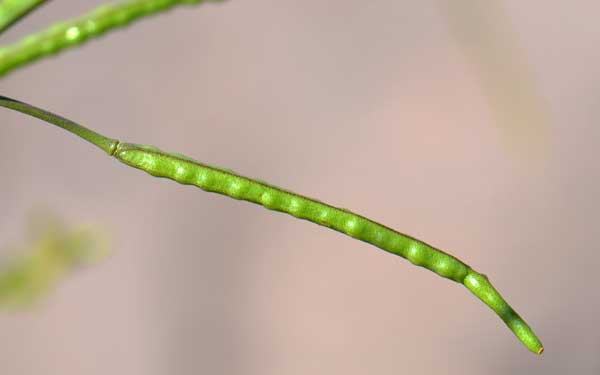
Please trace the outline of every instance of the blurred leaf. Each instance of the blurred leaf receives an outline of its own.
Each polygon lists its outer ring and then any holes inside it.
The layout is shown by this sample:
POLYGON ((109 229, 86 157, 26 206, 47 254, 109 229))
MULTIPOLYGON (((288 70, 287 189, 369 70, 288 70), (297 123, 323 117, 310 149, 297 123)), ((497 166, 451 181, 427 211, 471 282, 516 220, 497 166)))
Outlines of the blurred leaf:
POLYGON ((0 307, 23 307, 30 306, 48 293, 63 279, 73 271, 81 266, 93 264, 107 256, 107 248, 104 238, 96 228, 87 226, 79 226, 71 229, 55 217, 44 215, 33 215, 28 232, 30 244, 21 250, 14 258, 7 262, 0 263, 0 307))

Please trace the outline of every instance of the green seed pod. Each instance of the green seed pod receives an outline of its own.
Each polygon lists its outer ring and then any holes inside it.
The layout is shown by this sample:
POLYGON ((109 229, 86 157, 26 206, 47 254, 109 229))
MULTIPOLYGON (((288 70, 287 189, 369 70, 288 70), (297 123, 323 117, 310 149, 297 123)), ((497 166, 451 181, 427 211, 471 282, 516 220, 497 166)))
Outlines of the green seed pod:
MULTIPOLYGON (((136 20, 164 11, 181 4, 198 4, 204 2, 200 0, 130 0, 115 4, 103 5, 82 17, 53 25, 48 29, 39 33, 31 35, 12 45, 0 49, 0 77, 12 70, 41 58, 57 53, 67 48, 79 45, 92 38, 98 37, 108 31, 125 26, 136 20)), ((0 28, 3 22, 0 17, 0 28)))
POLYGON ((431 270, 442 276, 461 283, 469 271, 469 267, 454 257, 415 239, 344 209, 331 206, 313 199, 240 175, 228 170, 201 163, 180 155, 167 153, 156 148, 143 145, 120 143, 116 148, 113 156, 125 164, 145 171, 154 176, 172 179, 182 184, 193 185, 204 190, 259 204, 269 209, 282 212, 331 228, 355 238, 372 244, 382 249, 409 259, 413 263, 431 270))
POLYGON ((541 354, 543 350, 542 344, 528 325, 508 304, 494 288, 485 276, 475 271, 457 258, 423 242, 345 209, 335 207, 327 204, 257 180, 237 174, 232 171, 202 163, 182 155, 164 152, 155 147, 121 142, 103 136, 69 120, 32 106, 9 98, 0 97, 0 106, 10 108, 44 120, 75 134, 97 146, 126 165, 145 171, 153 176, 171 179, 182 184, 193 185, 207 191, 258 204, 272 210, 283 212, 335 230, 407 259, 414 264, 430 270, 441 276, 463 284, 476 296, 494 310, 520 340, 534 353, 541 354))

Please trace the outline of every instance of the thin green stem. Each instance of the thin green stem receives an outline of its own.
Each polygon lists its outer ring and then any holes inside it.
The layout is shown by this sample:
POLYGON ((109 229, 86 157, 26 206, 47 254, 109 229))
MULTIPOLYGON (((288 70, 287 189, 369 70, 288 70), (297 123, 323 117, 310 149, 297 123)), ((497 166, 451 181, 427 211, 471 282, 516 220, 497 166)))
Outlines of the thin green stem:
POLYGON ((198 4, 204 2, 200 0, 130 0, 119 3, 104 5, 81 17, 64 22, 56 24, 41 32, 28 36, 12 45, 0 48, 0 77, 15 69, 31 63, 37 60, 60 52, 68 48, 80 45, 93 38, 98 37, 108 31, 125 26, 144 17, 168 10, 175 6, 185 4, 198 4))
POLYGON ((44 110, 16 100, 4 96, 0 96, 0 106, 15 110, 39 119, 57 126, 74 134, 102 149, 110 155, 113 154, 118 143, 118 141, 106 137, 78 124, 70 120, 44 110))
POLYGON ((47 1, 48 0, 5 0, 0 3, 0 34, 24 17, 30 12, 47 1))

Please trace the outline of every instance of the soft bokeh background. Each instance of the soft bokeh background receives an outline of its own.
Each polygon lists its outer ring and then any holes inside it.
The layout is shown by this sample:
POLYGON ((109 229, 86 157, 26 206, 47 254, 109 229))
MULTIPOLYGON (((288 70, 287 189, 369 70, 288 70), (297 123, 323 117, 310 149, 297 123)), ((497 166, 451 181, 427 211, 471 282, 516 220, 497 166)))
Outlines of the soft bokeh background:
MULTIPOLYGON (((28 211, 35 206, 48 206, 70 223, 93 222, 108 229, 112 238, 111 257, 70 277, 33 309, 0 314, 0 369, 5 374, 515 374, 600 374, 600 255, 598 241, 600 174, 597 161, 600 144, 600 31, 598 2, 494 1, 244 1, 181 8, 18 71, 0 81, 1 92, 77 120, 110 136, 183 153, 359 212, 447 250, 486 274, 539 334, 547 350, 541 358, 529 353, 487 307, 474 298, 465 288, 339 233, 249 204, 149 176, 120 164, 77 138, 8 109, 0 111, 0 248, 22 241, 28 211)), ((1 38, 11 42, 56 20, 81 14, 102 1, 52 1, 1 38)))

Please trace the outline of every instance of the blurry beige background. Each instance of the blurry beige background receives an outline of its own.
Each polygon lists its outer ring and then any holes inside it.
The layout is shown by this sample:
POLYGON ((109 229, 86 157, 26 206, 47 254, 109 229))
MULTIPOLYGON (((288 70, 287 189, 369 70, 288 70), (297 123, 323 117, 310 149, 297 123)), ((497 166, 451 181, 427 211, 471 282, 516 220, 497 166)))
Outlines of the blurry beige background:
MULTIPOLYGON (((600 144, 600 31, 598 2, 497 1, 485 6, 475 1, 240 1, 184 7, 18 71, 0 81, 2 94, 21 99, 84 123, 110 136, 180 152, 356 211, 449 251, 488 275, 505 297, 533 326, 547 348, 542 358, 528 352, 493 313, 464 288, 392 255, 329 230, 248 204, 155 178, 126 167, 74 137, 31 118, 5 110, 0 111, 0 247, 23 241, 23 228, 30 208, 47 205, 71 223, 94 222, 108 229, 113 241, 111 258, 69 277, 35 309, 0 314, 0 372, 10 374, 600 374, 600 255, 598 241, 600 174, 597 161, 600 144)), ((52 1, 1 38, 11 42, 56 20, 81 14, 102 1, 52 1)))

